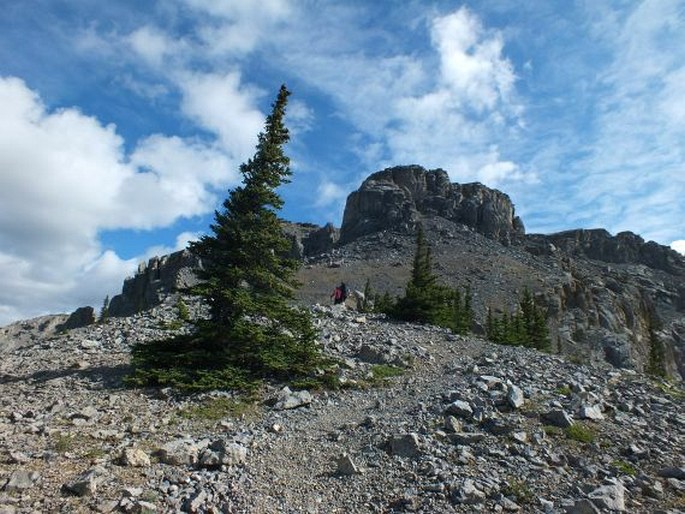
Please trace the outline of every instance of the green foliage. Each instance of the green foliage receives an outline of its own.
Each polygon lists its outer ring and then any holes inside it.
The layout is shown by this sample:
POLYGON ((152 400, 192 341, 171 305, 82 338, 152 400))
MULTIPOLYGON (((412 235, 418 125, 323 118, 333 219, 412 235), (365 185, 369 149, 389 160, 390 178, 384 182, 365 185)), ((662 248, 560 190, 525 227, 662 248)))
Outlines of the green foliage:
POLYGON ((567 385, 563 385, 556 388, 555 391, 557 394, 564 396, 569 396, 573 393, 572 392, 571 388, 567 385))
POLYGON ((556 426, 552 425, 544 425, 542 428, 546 435, 551 436, 558 436, 562 434, 562 429, 556 426))
POLYGON ((383 381, 390 378, 400 376, 405 372, 402 368, 395 366, 384 364, 380 364, 371 366, 371 373, 374 381, 383 381))
POLYGON ((634 476, 637 475, 637 470, 634 466, 627 462, 623 460, 614 460, 611 465, 615 468, 620 472, 626 475, 634 476))
POLYGON ((392 313, 395 303, 395 302, 390 293, 386 291, 383 295, 376 294, 374 298, 374 311, 376 312, 383 313, 389 315, 392 313))
POLYGON ((197 273, 202 282, 191 291, 206 301, 210 309, 210 319, 199 323, 196 335, 133 348, 134 374, 128 379, 129 384, 168 385, 190 390, 249 388, 262 379, 297 380, 310 376, 323 361, 314 340, 316 335, 309 312, 291 306, 297 284, 295 275, 300 262, 286 256, 291 243, 283 233, 277 213, 284 203, 275 190, 288 181, 291 173, 283 147, 290 138, 284 123, 285 109, 290 92, 282 86, 265 125, 265 131, 259 134, 255 155, 240 167, 244 183, 230 192, 221 212, 215 212, 215 220, 211 227, 213 235, 205 235, 198 241, 190 244, 189 249, 203 261, 203 268, 197 273))
POLYGON ((457 333, 467 333, 471 328, 473 317, 471 305, 471 295, 468 289, 463 295, 457 290, 437 283, 437 277, 432 270, 431 249, 424 236, 423 229, 419 226, 411 277, 405 288, 405 295, 393 302, 389 297, 382 299, 379 303, 389 316, 399 320, 431 324, 448 328, 457 333))
POLYGON ((224 397, 207 398, 198 404, 183 408, 177 413, 180 417, 185 419, 215 422, 227 418, 232 418, 236 419, 248 417, 253 418, 258 415, 258 408, 254 401, 249 397, 240 398, 240 399, 224 397))
POLYGON ((511 314, 505 313, 497 319, 489 307, 486 322, 486 330, 488 338, 495 343, 530 347, 549 352, 551 348, 551 342, 546 322, 546 316, 542 309, 537 306, 530 292, 526 287, 519 302, 518 310, 511 314))
POLYGON ((54 450, 58 453, 62 454, 71 451, 75 449, 77 445, 77 440, 75 436, 71 434, 58 434, 53 437, 53 444, 54 450))
POLYGON ((579 423, 575 423, 565 429, 566 437, 572 440, 585 443, 592 443, 595 438, 595 432, 591 428, 586 426, 579 423))
POLYGON ((103 303, 98 320, 99 323, 105 323, 109 318, 109 309, 110 299, 108 295, 104 299, 103 303))
POLYGON ((171 321, 166 322, 162 322, 158 325, 161 330, 176 331, 182 328, 184 323, 180 320, 173 320, 171 321))
POLYGON ((535 496, 526 481, 516 478, 510 477, 507 481, 507 485, 503 488, 502 493, 506 496, 513 499, 516 503, 523 504, 529 504, 533 503, 535 496))
POLYGON ((176 307, 179 319, 186 322, 190 321, 190 313, 187 305, 181 296, 179 296, 176 303, 176 307))

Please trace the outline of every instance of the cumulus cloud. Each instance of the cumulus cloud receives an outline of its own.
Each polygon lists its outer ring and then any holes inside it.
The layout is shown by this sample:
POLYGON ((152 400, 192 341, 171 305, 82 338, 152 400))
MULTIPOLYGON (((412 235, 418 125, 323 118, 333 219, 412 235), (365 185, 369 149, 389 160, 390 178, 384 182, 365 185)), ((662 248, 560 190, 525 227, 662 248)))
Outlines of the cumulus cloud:
POLYGON ((493 109, 500 99, 504 98, 512 89, 515 79, 513 68, 510 62, 502 56, 503 42, 499 32, 488 36, 479 19, 463 6, 458 11, 435 19, 432 26, 432 37, 440 56, 442 81, 455 95, 456 100, 476 110, 493 109))
POLYGON ((159 29, 149 26, 144 26, 137 29, 130 34, 126 38, 132 49, 149 63, 159 67, 165 57, 174 51, 176 44, 172 39, 159 29))
POLYGON ((67 310, 84 303, 97 304, 105 293, 119 289, 123 277, 132 271, 138 259, 124 260, 101 247, 97 236, 101 230, 129 228, 146 229, 168 225, 181 217, 212 212, 215 201, 212 190, 237 183, 236 164, 228 154, 211 144, 158 135, 148 136, 127 156, 122 138, 113 125, 103 125, 96 119, 72 108, 49 111, 35 92, 18 78, 0 78, 0 102, 6 107, 0 121, 0 274, 4 277, 0 297, 0 324, 20 315, 25 317, 59 309, 67 310))
MULTIPOLYGON (((331 97, 336 103, 342 117, 354 126, 360 136, 353 141, 355 151, 369 167, 377 168, 400 163, 420 163, 428 167, 446 168, 454 180, 472 180, 493 179, 498 183, 531 179, 531 175, 510 159, 501 157, 502 149, 492 147, 493 141, 510 135, 519 125, 521 109, 514 98, 515 75, 512 64, 503 53, 503 37, 499 32, 486 29, 476 15, 464 7, 448 14, 429 17, 426 22, 433 46, 423 53, 406 53, 392 45, 393 36, 385 34, 390 42, 386 51, 369 54, 349 45, 354 38, 364 40, 369 34, 347 34, 350 25, 339 26, 332 20, 313 19, 304 11, 296 16, 298 40, 291 35, 284 53, 284 63, 331 97), (330 43, 321 47, 313 42, 324 37, 330 43)), ((363 17, 364 13, 347 11, 339 14, 342 19, 363 17)))
POLYGON ((676 240, 671 243, 670 246, 672 249, 680 253, 685 256, 685 240, 676 240))
POLYGON ((256 137, 262 127, 264 117, 255 107, 258 98, 262 96, 261 91, 242 84, 239 71, 230 71, 226 73, 199 73, 185 72, 181 74, 179 84, 183 93, 181 108, 188 117, 195 120, 203 127, 217 134, 224 149, 241 160, 250 155, 256 143, 256 137))

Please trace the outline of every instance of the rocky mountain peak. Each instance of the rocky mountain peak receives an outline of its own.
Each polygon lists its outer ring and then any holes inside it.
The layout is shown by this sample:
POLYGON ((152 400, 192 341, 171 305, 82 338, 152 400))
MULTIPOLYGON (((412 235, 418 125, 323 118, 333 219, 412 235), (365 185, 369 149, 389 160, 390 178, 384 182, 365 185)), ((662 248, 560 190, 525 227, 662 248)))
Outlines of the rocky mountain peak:
POLYGON ((488 237, 506 244, 520 240, 525 234, 523 223, 515 214, 514 207, 508 195, 478 183, 459 184, 450 182, 447 172, 441 169, 428 170, 417 165, 392 167, 375 173, 365 180, 359 189, 348 196, 340 235, 340 243, 345 244, 364 235, 385 230, 412 232, 422 215, 439 216, 456 223, 465 224, 488 237))

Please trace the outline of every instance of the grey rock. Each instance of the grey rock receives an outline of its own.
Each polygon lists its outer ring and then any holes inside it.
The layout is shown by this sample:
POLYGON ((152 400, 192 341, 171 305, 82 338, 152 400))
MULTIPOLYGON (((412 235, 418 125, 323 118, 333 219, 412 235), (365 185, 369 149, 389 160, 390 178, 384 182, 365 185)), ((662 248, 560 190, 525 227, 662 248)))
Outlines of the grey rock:
POLYGON ((158 455, 161 462, 172 465, 194 465, 198 462, 198 458, 200 449, 195 441, 188 439, 177 439, 167 443, 159 449, 158 455))
POLYGON ((521 219, 515 216, 513 204, 506 194, 486 187, 479 183, 463 184, 452 184, 444 169, 426 170, 420 166, 399 166, 374 173, 365 180, 359 189, 348 196, 340 232, 340 243, 345 244, 363 235, 388 229, 409 232, 413 230, 421 214, 428 213, 435 214, 446 219, 472 227, 486 236, 507 243, 521 239, 525 231, 521 219))
POLYGON ((447 415, 451 415, 467 419, 473 417, 473 410, 471 406, 468 402, 461 400, 456 400, 447 406, 445 413, 447 415))
POLYGON ((99 485, 107 478, 108 474, 107 470, 100 466, 96 466, 79 475, 73 480, 65 484, 64 486, 67 491, 78 496, 86 496, 95 494, 99 485))
POLYGON ((145 467, 150 466, 151 463, 150 458, 146 452, 141 449, 137 448, 127 448, 123 450, 123 451, 119 459, 120 463, 125 466, 136 467, 145 467))
POLYGON ((554 409, 547 412, 542 415, 542 419, 546 422, 554 426, 562 428, 567 428, 573 425, 573 421, 569 414, 563 410, 559 409, 554 409))
POLYGON ((190 287, 199 283, 194 271, 202 265, 198 258, 186 249, 160 257, 153 257, 146 263, 141 263, 136 274, 124 281, 121 294, 114 296, 111 300, 109 306, 109 316, 128 316, 161 304, 166 295, 184 288, 190 287))
POLYGON ((307 390, 295 391, 291 391, 288 387, 284 387, 279 393, 277 401, 274 407, 277 410, 289 410, 294 409, 311 404, 313 397, 307 390))
POLYGON ((444 422, 444 429, 448 432, 452 433, 461 432, 462 428, 461 422, 458 419, 451 415, 446 415, 444 422))
POLYGON ((223 465, 230 466, 240 465, 245 463, 247 455, 247 449, 241 444, 234 442, 221 439, 215 441, 201 453, 199 461, 200 465, 207 467, 215 467, 223 465))
POLYGON ((13 472, 5 486, 4 489, 8 491, 23 491, 32 488, 40 478, 39 472, 23 470, 20 469, 13 472))
POLYGON ((659 470, 658 475, 665 478, 674 478, 680 480, 685 480, 685 467, 669 466, 671 467, 666 467, 659 470))
POLYGON ((87 306, 85 307, 81 307, 75 310, 62 325, 59 326, 59 330, 69 330, 82 327, 85 327, 96 322, 94 307, 87 306))
POLYGON ((601 511, 599 509, 593 502, 587 499, 580 499, 573 504, 570 508, 567 508, 565 512, 568 514, 600 514, 601 511))
POLYGON ((580 418, 585 419, 596 421, 603 420, 604 416, 599 405, 591 405, 583 404, 579 410, 579 414, 580 418))
POLYGON ((604 485, 592 491, 588 496, 592 501, 596 505, 600 508, 623 512, 625 511, 625 487, 619 482, 615 482, 615 483, 604 485))
POLYGON ((390 453, 401 457, 414 458, 419 456, 423 453, 420 447, 418 435, 414 433, 409 433, 395 436, 390 439, 389 444, 390 453))
POLYGON ((361 361, 373 364, 389 364, 396 360, 396 356, 389 351, 376 348, 368 344, 363 344, 356 356, 361 361))
POLYGON ((476 487, 475 482, 471 479, 465 479, 463 482, 452 489, 452 494, 451 499, 453 503, 460 504, 478 504, 484 502, 486 498, 486 494, 483 491, 476 487))
POLYGON ((448 438, 451 442, 455 444, 468 446, 483 441, 485 438, 485 434, 477 432, 460 432, 462 433, 449 434, 448 438))
POLYGON ((514 385, 509 385, 507 391, 507 399, 508 403, 512 408, 517 409, 524 405, 525 400, 523 392, 520 388, 514 385))
POLYGON ((361 474, 361 472, 352 459, 349 454, 345 453, 336 460, 336 474, 342 476, 349 476, 359 474, 361 474))

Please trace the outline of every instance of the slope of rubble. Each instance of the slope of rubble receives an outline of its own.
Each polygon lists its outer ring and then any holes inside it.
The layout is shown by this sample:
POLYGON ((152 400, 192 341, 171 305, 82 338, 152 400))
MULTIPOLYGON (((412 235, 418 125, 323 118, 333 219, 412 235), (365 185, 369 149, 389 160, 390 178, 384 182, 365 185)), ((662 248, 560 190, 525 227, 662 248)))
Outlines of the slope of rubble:
POLYGON ((185 396, 166 390, 125 389, 121 380, 129 369, 129 346, 191 328, 179 320, 173 295, 151 311, 53 335, 37 331, 23 346, 0 348, 0 514, 44 512, 243 512, 248 513, 465 512, 585 512, 685 513, 685 391, 606 364, 579 365, 559 357, 521 348, 497 346, 475 337, 460 337, 436 327, 391 323, 381 317, 327 306, 312 306, 324 351, 339 360, 342 389, 334 391, 292 391, 271 384, 249 401, 225 392, 185 396))

